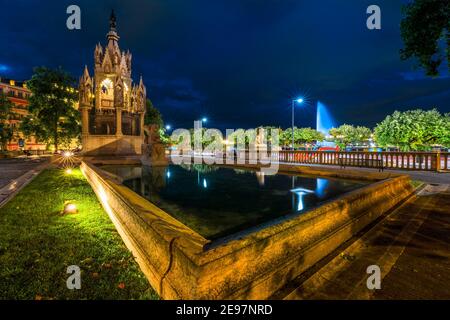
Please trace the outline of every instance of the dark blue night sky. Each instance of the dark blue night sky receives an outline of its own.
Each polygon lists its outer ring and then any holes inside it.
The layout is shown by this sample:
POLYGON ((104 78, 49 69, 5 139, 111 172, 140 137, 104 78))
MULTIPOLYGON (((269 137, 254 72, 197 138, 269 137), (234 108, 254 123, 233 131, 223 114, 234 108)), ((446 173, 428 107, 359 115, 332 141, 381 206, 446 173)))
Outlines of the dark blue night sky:
POLYGON ((339 124, 346 123, 373 126, 391 112, 417 107, 428 108, 436 107, 443 112, 450 112, 450 78, 447 71, 438 79, 424 78, 422 71, 413 69, 414 63, 401 61, 398 54, 403 44, 400 37, 401 5, 406 1, 394 0, 208 0, 47 1, 1 0, 0 59, 0 76, 21 80, 30 78, 34 65, 61 66, 78 79, 86 63, 93 72, 93 53, 96 42, 105 44, 110 10, 114 8, 117 16, 121 50, 129 49, 133 54, 133 78, 137 81, 142 73, 147 89, 148 96, 161 111, 166 122, 176 127, 192 127, 194 118, 209 116, 208 126, 222 128, 246 128, 259 125, 275 125, 285 127, 290 125, 290 100, 297 95, 306 95, 310 104, 296 111, 296 124, 300 126, 314 126, 316 100, 326 104, 339 124), (382 12, 382 31, 371 31, 366 28, 366 8, 372 4, 380 5, 382 12), (82 30, 69 31, 66 27, 66 7, 71 4, 80 5, 82 12, 82 30))

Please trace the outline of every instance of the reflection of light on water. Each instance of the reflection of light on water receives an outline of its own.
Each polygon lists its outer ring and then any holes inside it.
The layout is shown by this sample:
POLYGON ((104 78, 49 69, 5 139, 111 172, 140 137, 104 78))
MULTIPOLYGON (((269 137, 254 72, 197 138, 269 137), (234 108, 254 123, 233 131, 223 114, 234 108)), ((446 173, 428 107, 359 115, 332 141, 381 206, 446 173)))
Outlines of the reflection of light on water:
POLYGON ((325 179, 319 178, 317 178, 316 187, 316 193, 319 197, 323 197, 325 194, 325 189, 327 188, 329 181, 325 179))
POLYGON ((289 190, 295 195, 297 195, 297 198, 296 211, 302 211, 304 208, 303 200, 303 196, 310 193, 314 193, 314 191, 308 189, 302 188, 297 188, 289 190))
POLYGON ((171 172, 169 171, 168 170, 166 174, 167 178, 170 178, 171 176, 171 172))
POLYGON ((206 188, 207 188, 207 183, 206 179, 203 179, 203 187, 206 188))
POLYGON ((264 186, 265 184, 265 177, 264 172, 256 172, 256 176, 259 184, 260 186, 264 186))

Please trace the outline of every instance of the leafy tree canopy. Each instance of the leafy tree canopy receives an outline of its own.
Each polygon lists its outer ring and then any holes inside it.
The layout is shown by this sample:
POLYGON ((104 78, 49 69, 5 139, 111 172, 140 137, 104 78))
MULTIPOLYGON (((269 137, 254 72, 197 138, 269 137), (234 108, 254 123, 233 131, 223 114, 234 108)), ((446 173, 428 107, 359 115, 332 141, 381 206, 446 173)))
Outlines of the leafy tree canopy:
POLYGON ((147 99, 146 104, 146 112, 144 120, 144 124, 147 125, 158 125, 161 130, 164 126, 164 124, 162 116, 159 110, 155 107, 150 99, 147 99))
POLYGON ((430 149, 430 146, 438 144, 446 146, 450 146, 450 118, 448 114, 443 116, 435 109, 427 111, 418 109, 403 112, 395 111, 392 115, 388 115, 383 121, 376 126, 375 131, 375 138, 378 144, 383 147, 394 146, 399 148, 403 151, 413 151, 430 149))
POLYGON ((75 80, 66 72, 60 68, 56 69, 51 69, 44 67, 39 67, 34 70, 32 78, 27 83, 27 87, 31 90, 32 94, 30 98, 29 115, 22 120, 21 129, 27 136, 34 135, 40 140, 54 145, 55 150, 59 149, 60 145, 68 146, 73 139, 79 137, 80 131, 80 116, 78 111, 75 107, 78 97, 78 93, 74 88, 75 80))
MULTIPOLYGON (((294 143, 299 144, 312 143, 318 141, 322 141, 326 138, 322 133, 314 129, 310 128, 300 128, 294 127, 294 143)), ((281 144, 286 145, 292 145, 292 128, 288 128, 282 132, 280 136, 280 140, 281 144)))
POLYGON ((446 0, 416 0, 404 6, 404 12, 405 16, 401 23, 401 34, 404 44, 404 48, 400 50, 401 58, 405 60, 414 57, 425 70, 427 75, 432 76, 438 76, 438 69, 442 62, 446 60, 450 69, 450 53, 449 49, 450 43, 450 1, 446 0), (445 54, 442 47, 445 47, 445 54))
POLYGON ((165 144, 169 144, 171 143, 170 138, 167 134, 165 129, 164 124, 163 118, 159 110, 155 107, 150 99, 147 99, 146 104, 146 111, 144 119, 144 124, 147 125, 157 125, 159 128, 159 133, 161 141, 165 144))
POLYGON ((370 139, 372 134, 371 129, 363 126, 356 126, 344 124, 337 128, 333 128, 330 130, 330 134, 337 145, 338 144, 340 147, 344 147, 348 145, 355 145, 362 144, 370 139))

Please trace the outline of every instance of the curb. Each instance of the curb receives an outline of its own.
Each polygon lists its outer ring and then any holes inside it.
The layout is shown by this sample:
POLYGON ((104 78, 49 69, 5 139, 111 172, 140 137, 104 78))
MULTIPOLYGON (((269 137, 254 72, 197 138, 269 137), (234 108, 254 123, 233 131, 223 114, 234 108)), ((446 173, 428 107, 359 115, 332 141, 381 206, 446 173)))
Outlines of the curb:
POLYGON ((30 170, 19 177, 15 179, 5 186, 0 189, 0 208, 1 208, 20 191, 34 179, 40 172, 48 167, 52 163, 49 161, 47 161, 30 170))

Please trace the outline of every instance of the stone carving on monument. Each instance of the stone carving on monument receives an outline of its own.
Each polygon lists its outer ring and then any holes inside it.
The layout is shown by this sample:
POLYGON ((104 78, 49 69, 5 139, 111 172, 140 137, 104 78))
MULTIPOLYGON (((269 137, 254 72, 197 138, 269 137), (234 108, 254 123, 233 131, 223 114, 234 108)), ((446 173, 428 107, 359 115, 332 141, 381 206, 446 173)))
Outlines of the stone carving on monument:
POLYGON ((168 162, 165 152, 165 147, 160 138, 159 129, 160 129, 158 125, 147 125, 143 127, 147 134, 144 143, 142 147, 142 154, 141 161, 144 165, 155 166, 167 166, 168 162))
POLYGON ((80 111, 82 115, 82 138, 83 154, 88 156, 109 155, 141 155, 144 138, 144 117, 146 109, 146 89, 141 76, 139 83, 133 82, 131 64, 132 54, 128 51, 121 51, 119 47, 119 36, 117 32, 117 22, 113 11, 110 18, 110 29, 107 35, 107 44, 104 48, 101 44, 97 44, 94 51, 94 76, 90 76, 87 65, 80 80, 79 89, 80 111))

